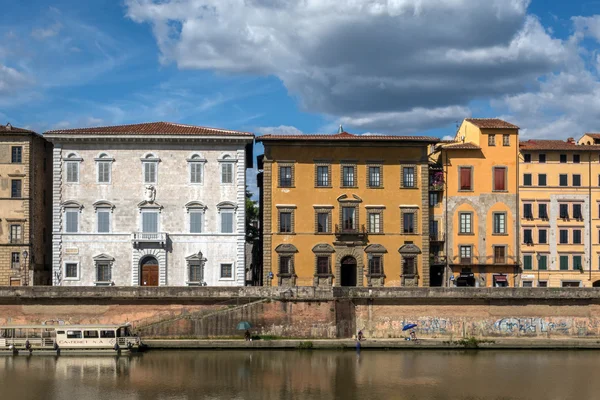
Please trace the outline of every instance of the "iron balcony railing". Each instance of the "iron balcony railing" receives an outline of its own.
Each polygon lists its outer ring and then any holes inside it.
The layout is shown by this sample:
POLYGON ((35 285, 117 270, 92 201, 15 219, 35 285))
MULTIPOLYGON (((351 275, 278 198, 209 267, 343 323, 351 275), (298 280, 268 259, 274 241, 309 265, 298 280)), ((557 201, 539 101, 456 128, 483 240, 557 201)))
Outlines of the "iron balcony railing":
POLYGON ((445 265, 447 260, 447 257, 443 255, 431 255, 430 258, 430 264, 433 265, 445 265))
POLYGON ((345 227, 336 224, 335 227, 335 232, 336 236, 340 237, 341 236, 350 236, 365 237, 367 234, 367 232, 364 224, 355 228, 345 227))
POLYGON ((431 242, 444 242, 445 240, 445 233, 439 232, 431 232, 430 231, 429 236, 431 242))
POLYGON ((474 265, 519 265, 519 259, 514 256, 503 256, 503 257, 492 255, 490 256, 478 256, 466 257, 454 256, 451 260, 453 264, 474 265))

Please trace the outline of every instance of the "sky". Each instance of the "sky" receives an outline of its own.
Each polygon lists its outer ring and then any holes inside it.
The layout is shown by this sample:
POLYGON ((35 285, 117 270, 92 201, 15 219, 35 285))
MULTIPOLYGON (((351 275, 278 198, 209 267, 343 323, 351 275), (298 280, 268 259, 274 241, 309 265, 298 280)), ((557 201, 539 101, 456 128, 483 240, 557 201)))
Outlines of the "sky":
POLYGON ((522 138, 575 138, 587 131, 600 131, 600 1, 524 0, 77 0, 0 0, 3 13, 0 28, 0 121, 42 132, 52 129, 164 121, 264 133, 335 133, 341 123, 351 133, 424 134, 442 137, 454 135, 457 122, 467 117, 500 117, 520 126, 522 138))

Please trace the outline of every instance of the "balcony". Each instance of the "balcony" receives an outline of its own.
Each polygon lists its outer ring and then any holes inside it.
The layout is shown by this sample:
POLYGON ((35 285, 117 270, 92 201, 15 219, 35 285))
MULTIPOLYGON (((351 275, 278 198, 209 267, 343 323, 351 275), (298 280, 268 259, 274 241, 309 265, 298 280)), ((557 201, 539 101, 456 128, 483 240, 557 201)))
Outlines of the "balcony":
POLYGON ((445 265, 446 263, 447 257, 443 255, 430 255, 430 265, 445 265))
POLYGON ((429 185, 429 191, 432 192, 443 192, 444 190, 444 183, 433 183, 429 185))
POLYGON ((441 242, 445 242, 445 233, 437 232, 430 232, 429 236, 430 242, 436 242, 440 243, 441 242))
POLYGON ((484 265, 491 266, 495 265, 510 266, 515 266, 519 265, 519 258, 512 256, 473 256, 469 258, 462 258, 459 256, 454 256, 451 261, 451 264, 458 265, 484 265))
POLYGON ((145 247, 158 247, 165 248, 167 241, 167 233, 163 232, 156 232, 152 233, 146 232, 132 232, 132 241, 134 248, 145 247))
POLYGON ((335 227, 335 233, 337 241, 359 241, 363 242, 367 236, 365 225, 361 225, 360 227, 354 228, 345 228, 340 226, 336 224, 335 227))

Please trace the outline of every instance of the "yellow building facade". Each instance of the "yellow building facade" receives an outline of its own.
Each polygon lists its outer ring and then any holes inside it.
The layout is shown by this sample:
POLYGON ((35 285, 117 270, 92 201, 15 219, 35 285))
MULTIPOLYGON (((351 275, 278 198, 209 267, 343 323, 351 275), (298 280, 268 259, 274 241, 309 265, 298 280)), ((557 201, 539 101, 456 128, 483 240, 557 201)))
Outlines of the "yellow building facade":
POLYGON ((258 165, 263 171, 259 183, 261 193, 263 264, 263 284, 290 286, 430 286, 429 217, 429 168, 428 147, 438 140, 430 137, 374 136, 361 136, 342 132, 335 135, 303 135, 299 136, 265 135, 256 139, 264 145, 264 155, 258 165))
POLYGON ((434 147, 431 157, 432 177, 442 173, 445 191, 437 197, 431 193, 431 233, 442 227, 443 232, 437 235, 443 239, 431 243, 433 267, 444 266, 443 286, 462 286, 483 287, 518 286, 520 269, 519 248, 518 168, 519 148, 518 127, 499 119, 466 119, 459 127, 453 140, 443 142, 434 147))

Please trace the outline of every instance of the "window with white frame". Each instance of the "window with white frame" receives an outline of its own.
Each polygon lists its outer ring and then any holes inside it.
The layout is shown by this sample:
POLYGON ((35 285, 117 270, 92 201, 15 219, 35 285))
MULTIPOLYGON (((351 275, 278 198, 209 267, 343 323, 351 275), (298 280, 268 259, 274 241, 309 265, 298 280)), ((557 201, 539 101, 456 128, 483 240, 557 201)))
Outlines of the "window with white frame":
POLYGON ((107 184, 111 183, 111 175, 112 163, 113 159, 111 159, 107 154, 103 153, 95 159, 97 166, 97 183, 102 184, 107 184))
POLYGON ((65 208, 64 213, 65 220, 64 224, 64 228, 66 233, 79 233, 79 219, 80 209, 76 208, 65 208))
POLYGON ((148 209, 150 210, 142 210, 141 215, 142 213, 142 233, 157 233, 159 230, 159 214, 158 210, 148 209))
POLYGON ((220 233, 234 233, 235 209, 235 204, 230 202, 222 202, 217 205, 219 212, 220 216, 219 221, 220 219, 220 233))
POLYGON ((81 159, 78 155, 74 153, 70 153, 67 157, 65 161, 66 177, 66 183, 79 183, 79 172, 81 159))
POLYGON ((98 262, 96 265, 96 273, 97 271, 96 282, 99 283, 110 283, 112 278, 111 275, 111 265, 109 262, 101 261, 103 262, 98 262))
POLYGON ((97 216, 97 233, 110 233, 111 231, 110 226, 111 228, 111 210, 108 208, 97 208, 96 212, 97 216))
POLYGON ((232 279, 233 277, 233 264, 229 263, 222 263, 224 264, 220 264, 220 277, 223 279, 232 279))
POLYGON ((221 184, 229 184, 233 183, 233 159, 228 155, 224 155, 221 160, 221 184))
POLYGON ((66 280, 70 280, 79 279, 79 263, 77 262, 65 262, 64 267, 64 276, 66 280))
POLYGON ((189 283, 202 283, 204 280, 204 271, 203 264, 201 260, 190 260, 188 263, 188 269, 189 273, 188 280, 189 283))
POLYGON ((203 183, 203 173, 205 160, 198 154, 193 154, 188 161, 189 163, 190 181, 191 184, 199 184, 203 183))
POLYGON ((143 182, 149 184, 153 184, 157 183, 157 175, 158 163, 159 159, 153 154, 148 154, 142 159, 143 173, 143 182))
POLYGON ((189 211, 190 227, 190 233, 202 233, 203 229, 203 214, 204 214, 203 210, 199 209, 193 209, 189 211))

